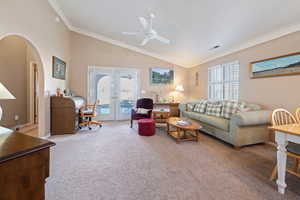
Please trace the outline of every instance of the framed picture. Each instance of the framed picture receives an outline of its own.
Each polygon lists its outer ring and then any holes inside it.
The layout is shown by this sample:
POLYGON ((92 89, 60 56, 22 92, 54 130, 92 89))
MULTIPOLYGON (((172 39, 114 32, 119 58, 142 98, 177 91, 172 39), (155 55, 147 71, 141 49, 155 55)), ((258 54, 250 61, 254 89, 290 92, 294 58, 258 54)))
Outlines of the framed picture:
POLYGON ((66 79, 66 63, 62 60, 54 56, 53 57, 53 78, 64 80, 66 79))
POLYGON ((195 86, 199 86, 199 72, 196 72, 195 75, 195 86))
POLYGON ((250 63, 250 77, 253 78, 260 78, 267 77, 282 76, 300 74, 300 51, 299 53, 295 53, 277 57, 271 58, 250 63))
POLYGON ((150 84, 153 85, 169 85, 173 84, 174 80, 174 71, 173 69, 163 68, 151 68, 150 71, 150 84))

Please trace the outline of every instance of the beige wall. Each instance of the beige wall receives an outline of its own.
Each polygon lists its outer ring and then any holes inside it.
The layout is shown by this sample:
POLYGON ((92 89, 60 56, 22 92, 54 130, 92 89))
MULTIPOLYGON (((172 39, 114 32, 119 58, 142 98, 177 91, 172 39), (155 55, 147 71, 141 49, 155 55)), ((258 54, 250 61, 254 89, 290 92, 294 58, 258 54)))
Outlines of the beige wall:
POLYGON ((237 60, 240 62, 240 98, 247 101, 261 104, 270 109, 281 107, 294 111, 296 107, 300 107, 300 95, 299 91, 300 77, 299 75, 291 76, 278 77, 255 79, 249 79, 249 66, 250 62, 254 61, 283 55, 296 52, 300 52, 300 32, 296 32, 272 41, 267 42, 238 52, 227 56, 222 57, 217 59, 190 69, 189 73, 190 77, 193 77, 189 83, 191 91, 189 99, 194 100, 207 97, 207 71, 208 67, 237 60), (200 83, 198 87, 195 87, 194 80, 195 72, 198 71, 200 76, 200 83))
MULTIPOLYGON (((149 69, 152 67, 162 67, 173 68, 175 71, 175 85, 183 84, 187 94, 187 69, 165 62, 155 58, 131 51, 127 49, 123 48, 76 33, 71 32, 71 56, 70 79, 70 89, 75 91, 79 95, 87 97, 87 74, 88 66, 117 67, 124 67, 140 69, 141 89, 146 91, 146 96, 153 96, 152 91, 159 92, 163 97, 167 98, 174 89, 174 86, 150 86, 149 81, 149 69)), ((184 95, 179 93, 176 95, 178 100, 184 101, 184 95)))
POLYGON ((39 108, 40 116, 40 135, 43 136, 49 133, 50 125, 50 112, 49 95, 55 92, 57 87, 65 88, 67 85, 67 81, 60 80, 52 78, 52 56, 57 56, 69 63, 69 31, 64 24, 55 22, 55 18, 57 15, 54 10, 50 6, 46 0, 28 0, 24 1, 16 0, 2 0, 0 3, 0 39, 8 35, 18 35, 27 39, 35 48, 40 56, 42 67, 40 71, 41 82, 40 83, 40 110, 39 108))
POLYGON ((0 125, 8 127, 12 127, 18 124, 24 124, 28 122, 27 113, 27 83, 28 79, 27 72, 27 45, 26 41, 18 37, 14 36, 10 36, 0 40, 0 80, 9 90, 16 98, 15 100, 1 100, 0 104, 4 112, 2 120, 0 121, 0 125), (19 116, 19 120, 16 122, 14 119, 15 114, 19 116))

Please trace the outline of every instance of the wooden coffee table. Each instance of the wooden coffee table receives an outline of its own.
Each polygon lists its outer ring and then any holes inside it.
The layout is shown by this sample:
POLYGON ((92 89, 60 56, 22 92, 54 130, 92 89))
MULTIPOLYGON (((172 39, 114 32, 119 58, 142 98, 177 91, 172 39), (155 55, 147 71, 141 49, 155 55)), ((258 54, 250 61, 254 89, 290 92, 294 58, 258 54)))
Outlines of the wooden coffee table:
POLYGON ((202 127, 199 123, 195 122, 195 121, 184 118, 174 117, 172 117, 167 120, 167 132, 169 136, 176 140, 176 143, 180 143, 182 141, 194 141, 198 142, 198 137, 199 131, 202 127), (182 120, 190 122, 191 124, 186 126, 182 126, 177 124, 177 122, 178 120, 182 120), (170 129, 175 129, 175 131, 173 130, 170 129))

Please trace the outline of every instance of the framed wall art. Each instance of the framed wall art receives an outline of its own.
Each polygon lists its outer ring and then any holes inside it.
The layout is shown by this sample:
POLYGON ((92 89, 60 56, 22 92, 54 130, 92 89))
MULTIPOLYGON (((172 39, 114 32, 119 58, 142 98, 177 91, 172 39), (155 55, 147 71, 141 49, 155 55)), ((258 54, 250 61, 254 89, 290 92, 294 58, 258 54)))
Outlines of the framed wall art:
POLYGON ((66 63, 62 60, 54 56, 53 57, 53 78, 64 80, 66 80, 66 63))
POLYGON ((300 74, 300 51, 299 53, 295 53, 277 57, 257 61, 250 63, 250 77, 253 78, 262 78, 267 77, 282 76, 300 74))
POLYGON ((163 68, 151 68, 150 71, 150 84, 153 85, 169 85, 173 84, 174 80, 174 71, 173 69, 163 68))

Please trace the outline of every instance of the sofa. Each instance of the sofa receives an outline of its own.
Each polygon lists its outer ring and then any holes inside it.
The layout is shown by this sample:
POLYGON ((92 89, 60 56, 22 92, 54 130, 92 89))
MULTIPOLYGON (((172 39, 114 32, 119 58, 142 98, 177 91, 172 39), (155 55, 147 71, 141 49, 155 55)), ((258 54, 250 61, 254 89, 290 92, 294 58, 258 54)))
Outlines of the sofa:
MULTIPOLYGON (((203 104, 204 99, 199 101, 183 103, 179 105, 180 113, 181 117, 183 117, 197 121, 201 124, 202 128, 201 131, 218 138, 234 146, 234 148, 238 149, 243 146, 255 144, 262 143, 269 141, 269 132, 267 127, 270 125, 270 116, 272 111, 268 110, 263 110, 260 105, 243 102, 239 102, 239 104, 234 104, 242 107, 235 110, 228 116, 224 117, 220 114, 215 115, 208 111, 208 106, 206 112, 204 108, 202 112, 197 112, 200 110, 194 110, 198 106, 199 108, 199 103, 202 102, 202 106, 205 107, 205 103, 203 104)), ((225 101, 210 102, 209 100, 205 100, 208 104, 206 105, 215 104, 220 104, 219 108, 222 109, 221 114, 226 108, 225 101)))

